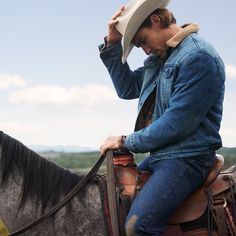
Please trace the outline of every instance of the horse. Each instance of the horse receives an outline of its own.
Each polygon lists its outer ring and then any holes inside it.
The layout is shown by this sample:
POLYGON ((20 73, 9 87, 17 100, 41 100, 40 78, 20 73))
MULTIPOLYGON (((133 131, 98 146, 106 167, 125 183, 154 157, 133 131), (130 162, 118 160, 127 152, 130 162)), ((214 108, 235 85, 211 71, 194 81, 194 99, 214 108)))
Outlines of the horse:
MULTIPOLYGON (((31 150, 17 140, 0 131, 0 218, 5 224, 10 232, 14 232, 24 227, 49 211, 57 204, 62 201, 67 194, 84 179, 85 174, 74 173, 57 165, 31 150)), ((208 199, 205 193, 206 187, 202 187, 195 193, 190 196, 183 205, 179 207, 173 216, 172 225, 168 225, 166 230, 163 235, 168 236, 172 235, 197 236, 215 235, 219 236, 236 235, 235 219, 236 211, 235 198, 236 166, 233 166, 219 176, 217 172, 213 174, 214 178, 218 175, 217 179, 213 182, 207 183, 206 186, 212 186, 211 190, 217 197, 220 193, 220 201, 212 209, 221 209, 223 206, 228 212, 221 211, 221 216, 229 216, 227 222, 225 217, 225 224, 230 225, 230 234, 211 232, 212 226, 216 229, 216 222, 212 223, 213 215, 209 215, 209 207, 214 200, 213 197, 208 199), (229 211, 232 205, 233 211, 229 211), (225 205, 227 202, 229 198, 228 206, 225 205), (227 196, 224 195, 225 191, 227 196)), ((88 181, 70 202, 53 215, 21 235, 27 236, 43 236, 47 235, 60 236, 70 236, 74 235, 93 236, 111 236, 109 233, 109 221, 104 213, 104 200, 101 194, 98 183, 97 178, 93 178, 88 181)), ((220 231, 226 232, 226 227, 220 231)))
MULTIPOLYGON (((13 232, 27 225, 41 216, 59 202, 80 182, 84 175, 78 173, 74 173, 57 165, 36 153, 28 148, 20 142, 4 133, 0 131, 0 217, 10 232, 13 232)), ((103 215, 100 194, 96 181, 90 180, 72 200, 55 214, 33 228, 22 234, 25 236, 47 235, 54 236, 70 236, 74 235, 95 236, 104 236, 107 234, 103 215)))

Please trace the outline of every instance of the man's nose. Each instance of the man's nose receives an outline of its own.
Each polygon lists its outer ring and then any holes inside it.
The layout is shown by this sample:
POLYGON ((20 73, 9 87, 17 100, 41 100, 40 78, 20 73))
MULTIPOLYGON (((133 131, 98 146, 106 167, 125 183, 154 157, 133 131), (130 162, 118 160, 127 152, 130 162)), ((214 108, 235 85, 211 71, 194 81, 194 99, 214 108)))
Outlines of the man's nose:
POLYGON ((143 51, 148 55, 150 55, 151 51, 151 48, 147 47, 142 47, 143 51))

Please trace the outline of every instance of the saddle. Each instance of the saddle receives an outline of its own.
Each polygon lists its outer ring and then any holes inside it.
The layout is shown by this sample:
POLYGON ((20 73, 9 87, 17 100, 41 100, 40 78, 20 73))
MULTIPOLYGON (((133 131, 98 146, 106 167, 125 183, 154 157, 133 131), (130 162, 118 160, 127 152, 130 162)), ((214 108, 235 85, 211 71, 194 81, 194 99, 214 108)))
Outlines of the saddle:
MULTIPOLYGON (((228 199, 223 193, 234 186, 236 182, 236 166, 233 166, 229 169, 223 172, 221 172, 224 162, 223 156, 217 154, 215 164, 205 180, 202 186, 187 199, 184 202, 176 211, 170 219, 165 232, 162 236, 199 235, 214 235, 223 236, 227 235, 229 223, 229 221, 226 222, 226 213, 225 211, 228 199), (201 217, 208 210, 211 214, 211 219, 214 218, 217 224, 217 233, 210 228, 207 229, 193 230, 191 234, 185 233, 185 235, 179 226, 184 223, 193 221, 201 217), (205 234, 202 233, 204 230, 205 234)), ((134 199, 150 176, 150 172, 137 170, 138 169, 134 161, 132 153, 126 152, 121 152, 109 151, 107 155, 107 188, 108 196, 109 214, 111 227, 109 235, 116 236, 124 236, 126 235, 124 227, 126 217, 134 199)), ((235 220, 231 218, 231 226, 230 231, 234 232, 236 236, 235 220)), ((235 200, 233 195, 230 199, 231 202, 235 200)), ((233 202, 233 207, 236 204, 233 202)))

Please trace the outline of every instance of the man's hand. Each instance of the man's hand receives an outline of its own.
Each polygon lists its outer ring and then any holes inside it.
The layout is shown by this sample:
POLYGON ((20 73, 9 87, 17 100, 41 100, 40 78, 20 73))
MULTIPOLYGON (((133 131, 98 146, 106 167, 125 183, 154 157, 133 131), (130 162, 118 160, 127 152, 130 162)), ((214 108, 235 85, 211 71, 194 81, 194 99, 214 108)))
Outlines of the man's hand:
POLYGON ((118 22, 117 17, 119 17, 121 15, 125 8, 125 6, 122 6, 115 14, 112 18, 108 23, 108 30, 107 41, 109 44, 113 44, 117 43, 122 40, 122 35, 117 31, 116 26, 118 22))
POLYGON ((106 155, 106 152, 109 150, 113 150, 123 148, 124 138, 126 136, 109 136, 102 144, 100 147, 100 150, 101 154, 106 155))

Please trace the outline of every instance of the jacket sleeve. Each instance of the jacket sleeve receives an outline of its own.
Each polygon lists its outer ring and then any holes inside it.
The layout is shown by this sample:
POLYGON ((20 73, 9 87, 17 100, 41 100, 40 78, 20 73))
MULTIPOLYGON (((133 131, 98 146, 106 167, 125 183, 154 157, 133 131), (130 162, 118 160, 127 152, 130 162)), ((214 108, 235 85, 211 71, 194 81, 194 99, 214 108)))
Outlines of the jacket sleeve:
POLYGON ((121 60, 122 48, 121 43, 118 43, 104 50, 102 50, 102 46, 101 44, 99 48, 100 50, 100 58, 101 58, 109 73, 112 80, 117 93, 120 98, 127 99, 134 99, 139 97, 141 91, 143 80, 143 69, 142 67, 132 72, 127 62, 124 65, 121 60))
POLYGON ((160 118, 154 121, 147 127, 131 134, 126 137, 125 146, 130 151, 143 153, 157 150, 164 146, 178 141, 190 135, 200 126, 202 121, 205 119, 208 112, 216 101, 218 94, 224 87, 224 75, 219 71, 219 66, 212 57, 204 53, 199 53, 188 60, 189 61, 179 66, 179 72, 175 81, 173 92, 169 100, 169 107, 160 118))

